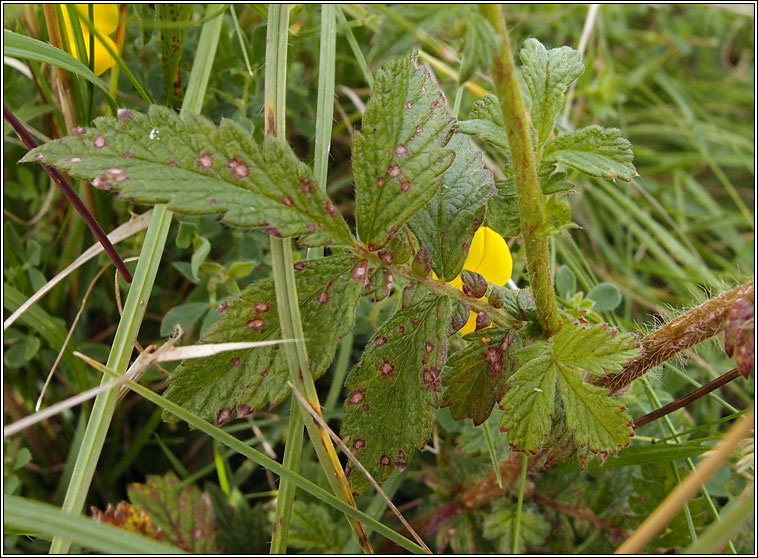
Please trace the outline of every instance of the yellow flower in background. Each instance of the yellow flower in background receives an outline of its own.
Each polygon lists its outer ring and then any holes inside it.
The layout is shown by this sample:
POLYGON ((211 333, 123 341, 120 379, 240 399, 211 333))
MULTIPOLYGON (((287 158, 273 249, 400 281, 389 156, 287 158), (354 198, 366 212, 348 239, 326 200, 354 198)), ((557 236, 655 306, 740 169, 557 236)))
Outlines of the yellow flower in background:
MULTIPOLYGON (((93 18, 92 22, 96 29, 102 34, 104 39, 113 50, 117 52, 116 44, 107 36, 116 32, 119 19, 118 4, 93 4, 93 18)), ((116 64, 115 60, 96 35, 94 43, 95 50, 94 59, 94 74, 100 75, 116 64)), ((61 5, 69 51, 74 57, 78 58, 72 29, 66 5, 61 5)), ((90 57, 90 35, 88 26, 82 21, 81 26, 87 56, 90 57)), ((80 15, 89 18, 88 4, 75 4, 80 15)), ((86 64, 88 60, 81 60, 86 64)))
MULTIPOLYGON (((499 234, 490 228, 483 226, 478 229, 473 238, 469 252, 463 268, 481 275, 490 283, 498 285, 505 285, 512 275, 512 257, 505 239, 499 234)), ((467 322, 460 331, 465 334, 475 331, 477 313, 471 312, 467 322)), ((463 284, 460 274, 449 283, 461 291, 463 284)))

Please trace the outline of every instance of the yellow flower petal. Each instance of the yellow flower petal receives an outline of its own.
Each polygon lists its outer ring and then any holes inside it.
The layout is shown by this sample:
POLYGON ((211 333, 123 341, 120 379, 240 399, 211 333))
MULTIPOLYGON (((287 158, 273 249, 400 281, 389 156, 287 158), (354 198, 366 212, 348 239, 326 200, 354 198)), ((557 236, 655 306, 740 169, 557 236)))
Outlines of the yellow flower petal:
MULTIPOLYGON (((512 257, 508 246, 503 237, 491 229, 483 226, 478 229, 473 238, 471 248, 463 267, 468 270, 482 275, 488 282, 499 285, 503 285, 510 279, 512 272, 512 257)), ((465 334, 475 331, 476 323, 476 312, 471 312, 467 322, 460 331, 465 334)), ((462 291, 462 280, 460 275, 448 283, 462 291)))
MULTIPOLYGON (((105 35, 109 35, 115 33, 118 27, 119 15, 118 4, 93 4, 93 12, 94 18, 93 23, 98 31, 105 35)), ((89 18, 88 4, 75 4, 80 14, 89 18)), ((86 28, 86 23, 82 25, 86 28)))
MULTIPOLYGON (((116 44, 106 35, 116 30, 118 19, 118 9, 116 5, 109 5, 95 5, 94 15, 96 28, 103 34, 104 41, 116 52, 116 44), (112 15, 115 10, 116 26, 112 26, 112 15), (98 23, 101 19, 103 23, 103 27, 98 23), (112 31, 105 31, 112 28, 112 31)), ((116 64, 115 60, 100 40, 96 36, 95 40, 94 73, 100 75, 116 64)), ((67 10, 64 5, 62 10, 69 51, 75 58, 80 59, 76 50, 73 32, 67 10)), ((88 58, 90 55, 90 35, 86 24, 82 22, 82 33, 88 58)), ((76 5, 79 12, 87 17, 87 4, 76 5)), ((81 61, 87 63, 86 59, 81 61)))

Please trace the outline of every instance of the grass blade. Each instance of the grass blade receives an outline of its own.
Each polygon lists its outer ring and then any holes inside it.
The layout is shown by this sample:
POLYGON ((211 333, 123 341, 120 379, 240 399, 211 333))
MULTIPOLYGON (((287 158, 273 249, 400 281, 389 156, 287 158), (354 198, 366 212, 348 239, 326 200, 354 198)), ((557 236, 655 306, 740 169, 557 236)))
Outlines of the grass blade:
POLYGON ((101 553, 122 555, 127 554, 182 554, 184 551, 172 545, 162 542, 107 524, 98 522, 92 519, 66 513, 54 506, 13 495, 6 494, 3 499, 4 525, 6 532, 13 530, 47 538, 65 536, 84 547, 101 553))

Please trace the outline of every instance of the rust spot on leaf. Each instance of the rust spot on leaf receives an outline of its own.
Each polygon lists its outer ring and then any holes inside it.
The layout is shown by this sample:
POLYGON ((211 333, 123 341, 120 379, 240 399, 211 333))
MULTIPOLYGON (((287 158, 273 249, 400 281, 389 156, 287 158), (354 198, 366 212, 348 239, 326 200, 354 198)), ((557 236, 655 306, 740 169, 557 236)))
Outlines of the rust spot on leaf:
POLYGON ((265 301, 260 301, 262 302, 257 302, 254 307, 255 311, 258 313, 263 313, 267 312, 270 308, 270 307, 269 303, 265 301))
POLYGON ((394 164, 389 167, 386 174, 392 178, 395 178, 401 174, 402 170, 400 166, 396 164, 394 164))
POLYGON ((253 409, 249 406, 245 404, 238 404, 237 407, 237 417, 239 418, 243 418, 251 414, 253 409))
POLYGON ((326 304, 329 300, 329 293, 325 290, 318 294, 316 298, 319 303, 322 304, 326 304))
POLYGON ((406 180, 401 182, 401 189, 403 192, 407 192, 411 187, 411 183, 410 182, 406 180))
POLYGON ((93 144, 94 148, 99 149, 103 148, 107 145, 107 141, 104 135, 98 134, 93 140, 93 144))
POLYGON ((265 326, 265 321, 259 318, 255 318, 247 321, 246 324, 248 329, 255 331, 261 331, 265 326))
POLYGON ((282 203, 288 207, 293 207, 294 203, 291 197, 287 196, 282 196, 281 199, 282 203))
POLYGON ((302 192, 307 194, 314 190, 314 185, 307 181, 301 178, 299 182, 300 188, 302 192))
POLYGON ((365 390, 359 389, 352 392, 348 398, 348 403, 354 405, 360 404, 364 400, 365 396, 365 390))
POLYGON ((352 445, 353 449, 357 451, 361 449, 366 445, 364 440, 362 439, 356 439, 353 443, 352 445))
POLYGON ((130 109, 120 108, 118 109, 117 110, 117 117, 120 122, 125 122, 129 120, 132 116, 132 112, 130 109))
POLYGON ((294 263, 293 267, 296 271, 300 271, 304 270, 307 266, 307 262, 303 261, 299 262, 294 263))
POLYGON ((234 179, 239 179, 246 178, 249 174, 249 165, 242 160, 235 157, 235 158, 230 159, 227 165, 230 169, 231 173, 231 177, 234 179))
POLYGON ((241 362, 240 358, 238 357, 233 357, 230 361, 231 364, 236 367, 239 366, 240 366, 241 362))
POLYGON ((387 361, 384 361, 380 367, 379 369, 382 376, 383 377, 388 377, 392 375, 393 375, 394 370, 394 366, 391 362, 387 361))
POLYGON ((382 346, 387 342, 387 338, 383 336, 380 336, 376 338, 375 342, 375 346, 378 347, 382 346))
POLYGON ((232 411, 230 407, 225 407, 218 411, 216 419, 216 425, 219 426, 223 425, 230 417, 232 411))
POLYGON ((395 154, 400 155, 407 155, 408 153, 408 149, 402 144, 398 144, 395 148, 395 154))
POLYGON ((389 457, 385 454, 384 454, 380 457, 379 462, 379 464, 383 466, 389 466, 391 465, 391 461, 389 457))
POLYGON ((334 206, 330 200, 326 200, 325 205, 324 203, 324 208, 328 215, 332 218, 337 218, 339 214, 334 206))
POLYGON ((213 167, 214 162, 213 155, 209 152, 205 151, 196 159, 196 164, 200 169, 207 170, 213 167))

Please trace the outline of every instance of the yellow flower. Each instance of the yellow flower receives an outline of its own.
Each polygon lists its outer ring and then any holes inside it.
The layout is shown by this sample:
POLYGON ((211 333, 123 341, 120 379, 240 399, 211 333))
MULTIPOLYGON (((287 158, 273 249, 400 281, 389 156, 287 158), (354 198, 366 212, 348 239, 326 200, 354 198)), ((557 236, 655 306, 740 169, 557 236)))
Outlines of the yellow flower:
MULTIPOLYGON (((499 285, 504 285, 510 279, 512 271, 512 257, 508 246, 503 237, 490 228, 482 226, 478 229, 473 238, 470 250, 463 268, 469 271, 482 275, 488 282, 499 285)), ((471 312, 467 322, 460 331, 464 334, 474 331, 476 326, 476 312, 471 312)), ((460 274, 449 283, 462 291, 462 280, 460 274)))
MULTIPOLYGON (((118 26, 119 12, 117 4, 93 4, 93 25, 102 34, 104 39, 113 50, 113 52, 117 52, 116 44, 107 36, 115 32, 118 26)), ((96 35, 94 44, 95 48, 94 61, 94 74, 100 75, 116 64, 115 59, 96 35)), ((62 4, 62 10, 69 51, 74 57, 79 58, 77 53, 72 29, 67 7, 62 4)), ((82 21, 81 26, 87 56, 90 57, 90 35, 88 26, 82 21)), ((88 4, 75 4, 80 16, 89 17, 88 4)), ((86 60, 81 60, 86 64, 86 60)))

